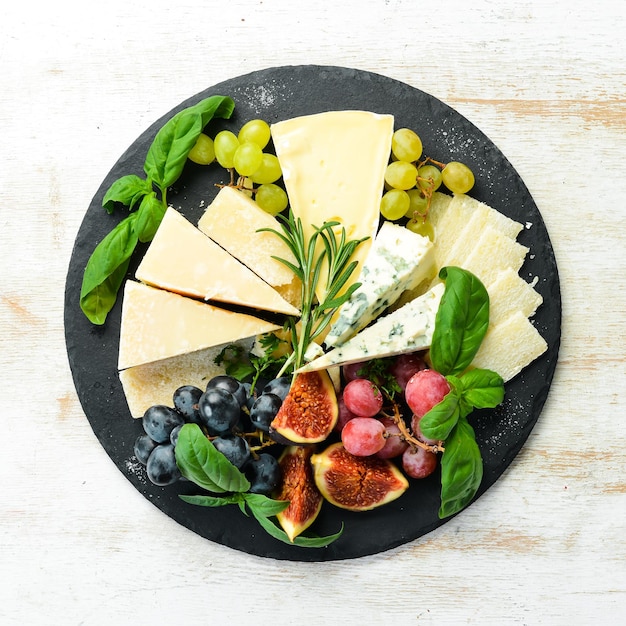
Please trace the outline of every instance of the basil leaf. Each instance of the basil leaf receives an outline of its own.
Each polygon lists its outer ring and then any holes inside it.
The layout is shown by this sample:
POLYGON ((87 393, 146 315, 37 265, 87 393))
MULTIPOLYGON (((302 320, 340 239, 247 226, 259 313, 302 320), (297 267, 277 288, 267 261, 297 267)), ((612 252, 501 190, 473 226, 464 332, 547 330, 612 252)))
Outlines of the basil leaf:
POLYGON ((223 96, 211 96, 192 106, 182 110, 169 120, 157 133, 148 151, 144 165, 144 170, 149 179, 153 180, 162 190, 166 189, 178 179, 186 162, 188 154, 195 144, 200 134, 209 121, 214 117, 227 119, 231 116, 234 109, 234 103, 231 98, 223 96))
POLYGON ((87 317, 92 323, 100 325, 104 323, 107 315, 115 303, 118 291, 125 277, 132 254, 138 242, 134 226, 137 214, 133 213, 120 222, 97 246, 89 259, 83 275, 80 298, 80 306, 87 317))
POLYGON ((462 416, 446 441, 445 448, 441 460, 441 503, 439 511, 439 518, 443 519, 456 513, 461 510, 472 500, 478 489, 482 480, 483 472, 482 458, 475 437, 473 429, 466 419, 462 416))
POLYGON ((239 502, 241 495, 239 494, 234 494, 223 496, 195 495, 179 495, 179 498, 187 503, 199 506, 212 507, 216 507, 225 506, 239 502))
POLYGON ((301 547, 315 548, 316 547, 325 547, 340 537, 343 532, 343 523, 338 533, 324 537, 298 536, 294 538, 293 542, 289 540, 287 534, 275 523, 267 517, 256 513, 253 508, 251 510, 255 518, 268 534, 281 541, 290 545, 295 545, 301 547))
POLYGON ((498 374, 490 370, 477 368, 468 371, 461 376, 461 380, 464 386, 464 399, 475 408, 493 408, 499 405, 504 399, 504 385, 502 377, 498 374))
POLYGON ((243 497, 250 510, 257 514, 266 517, 273 516, 289 507, 289 501, 281 500, 275 500, 261 494, 249 493, 244 493, 243 497))
POLYGON ((135 204, 152 191, 152 186, 151 182, 131 173, 114 181, 106 192, 103 199, 102 205, 110 215, 113 211, 116 202, 126 205, 132 210, 135 204))
POLYGON ((489 319, 489 296, 482 282, 469 271, 456 267, 443 267, 439 275, 445 282, 445 290, 436 317, 435 327, 430 352, 430 356, 433 368, 444 375, 460 373, 469 366, 480 346, 488 327, 489 319))
POLYGON ((142 199, 138 212, 138 215, 135 229, 140 242, 148 242, 152 240, 162 220, 166 210, 166 205, 157 198, 156 193, 152 191, 142 199))
POLYGON ((197 424, 184 424, 180 431, 175 451, 177 464, 182 474, 188 479, 204 489, 217 493, 230 492, 244 492, 250 488, 250 484, 243 473, 236 467, 220 452, 213 445, 207 438, 197 424))
POLYGON ((420 429, 425 438, 440 441, 446 440, 452 430, 456 425, 461 415, 459 403, 459 396, 455 390, 451 388, 451 391, 436 405, 421 418, 419 425, 420 429))

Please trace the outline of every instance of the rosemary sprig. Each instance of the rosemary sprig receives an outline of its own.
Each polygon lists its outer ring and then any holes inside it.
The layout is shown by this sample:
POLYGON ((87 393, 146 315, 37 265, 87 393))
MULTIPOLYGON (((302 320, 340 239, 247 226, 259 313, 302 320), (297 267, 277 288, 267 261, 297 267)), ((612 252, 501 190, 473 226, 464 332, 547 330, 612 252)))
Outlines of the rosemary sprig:
POLYGON ((289 318, 289 326, 293 351, 283 368, 283 372, 290 366, 295 371, 304 364, 305 353, 312 342, 321 334, 331 321, 334 314, 350 297, 361 283, 354 283, 342 292, 358 263, 350 260, 356 249, 367 237, 356 240, 347 240, 345 229, 340 222, 334 221, 325 222, 321 227, 313 226, 314 231, 309 240, 306 241, 301 219, 295 218, 290 210, 288 217, 277 215, 282 232, 269 228, 260 230, 275 233, 287 246, 295 259, 295 263, 277 256, 272 257, 291 269, 301 283, 301 312, 299 332, 297 318, 289 318), (325 261, 327 268, 327 286, 322 303, 317 300, 316 293, 320 277, 324 269, 325 261), (334 231, 334 227, 341 227, 338 236, 334 231))

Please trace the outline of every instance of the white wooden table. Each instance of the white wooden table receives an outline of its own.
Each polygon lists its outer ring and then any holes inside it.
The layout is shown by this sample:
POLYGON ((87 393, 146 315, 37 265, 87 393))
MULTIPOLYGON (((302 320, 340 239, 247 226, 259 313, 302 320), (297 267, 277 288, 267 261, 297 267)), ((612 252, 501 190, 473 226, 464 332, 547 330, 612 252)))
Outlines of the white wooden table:
POLYGON ((335 3, 234 0, 228 3, 111 0, 98 6, 24 1, 3 8, 0 50, 1 216, 0 366, 3 404, 2 488, 0 498, 0 624, 364 624, 617 624, 626 621, 626 521, 625 338, 626 114, 626 5, 618 0, 543 2, 539 0, 452 2, 420 5, 411 0, 348 1, 335 3), (378 72, 408 83, 444 100, 482 129, 505 153, 526 182, 547 224, 559 265, 563 302, 563 332, 559 366, 545 409, 524 448, 500 480, 470 508, 438 530, 399 549, 352 561, 306 564, 256 558, 204 540, 169 519, 136 492, 100 447, 78 403, 67 362, 63 331, 64 282, 73 242, 89 201, 117 157, 151 123, 186 98, 226 78, 265 67, 311 63, 353 67, 378 72))

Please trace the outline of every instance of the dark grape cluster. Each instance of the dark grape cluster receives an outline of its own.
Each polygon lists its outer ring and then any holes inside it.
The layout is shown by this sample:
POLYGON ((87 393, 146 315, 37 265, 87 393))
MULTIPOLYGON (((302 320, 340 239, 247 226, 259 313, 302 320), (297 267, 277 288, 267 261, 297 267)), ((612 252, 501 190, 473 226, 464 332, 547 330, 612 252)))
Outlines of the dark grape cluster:
POLYGON ((289 390, 290 378, 281 376, 262 385, 260 392, 228 375, 220 375, 209 380, 205 390, 189 385, 179 387, 173 394, 173 407, 155 405, 148 408, 142 419, 144 433, 136 439, 134 447, 135 456, 145 467, 149 480, 160 487, 171 484, 182 478, 175 459, 175 448, 178 434, 184 423, 194 423, 202 428, 218 451, 246 475, 251 484, 250 491, 256 493, 269 494, 280 484, 280 469, 275 456, 266 452, 256 452, 251 445, 267 435, 270 426, 289 390))

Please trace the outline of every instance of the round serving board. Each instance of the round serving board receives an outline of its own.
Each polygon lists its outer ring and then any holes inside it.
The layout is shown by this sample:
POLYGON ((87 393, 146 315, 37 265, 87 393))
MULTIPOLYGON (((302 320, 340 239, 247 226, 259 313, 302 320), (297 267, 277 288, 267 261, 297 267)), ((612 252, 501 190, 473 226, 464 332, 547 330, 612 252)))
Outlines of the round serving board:
MULTIPOLYGON (((524 183, 500 150, 475 126, 443 102, 407 84, 376 74, 346 68, 308 65, 271 68, 230 79, 189 98, 146 130, 124 153, 105 178, 91 202, 77 236, 68 271, 65 298, 65 334, 70 365, 79 399, 95 434, 112 460, 138 491, 169 516, 205 538, 247 553, 280 559, 316 561, 354 558, 387 550, 420 537, 447 521, 437 518, 439 503, 439 472, 422 481, 412 481, 410 489, 399 499, 374 511, 353 514, 326 503, 312 529, 319 535, 333 534, 344 524, 343 536, 326 548, 305 549, 287 545, 266 534, 252 516, 246 518, 236 506, 205 508, 184 503, 177 495, 192 492, 194 485, 184 481, 165 488, 153 486, 133 454, 133 442, 142 431, 141 420, 131 419, 116 369, 120 328, 121 296, 102 327, 91 325, 78 305, 84 267, 95 246, 126 214, 120 210, 109 216, 102 207, 102 199, 110 184, 121 175, 133 173, 143 176, 144 157, 158 129, 176 112, 211 95, 232 96, 237 107, 230 121, 214 120, 208 127, 209 135, 223 128, 237 131, 244 122, 259 117, 271 123, 297 116, 330 110, 359 109, 395 115, 395 128, 410 127, 422 137, 424 154, 441 161, 460 160, 472 167, 477 179, 471 195, 525 225, 517 240, 531 249, 519 274, 528 281, 538 277, 536 288, 545 301, 532 320, 548 344, 548 351, 507 384, 504 404, 492 411, 475 412, 470 418, 483 456, 484 476, 478 497, 495 482, 519 452, 539 416, 546 399, 556 365, 560 341, 561 303, 557 266, 545 224, 524 183)), ((216 183, 227 183, 226 172, 220 168, 189 165, 168 197, 169 202, 195 224, 217 192, 216 183)), ((146 247, 136 250, 128 275, 132 276, 146 247)))

